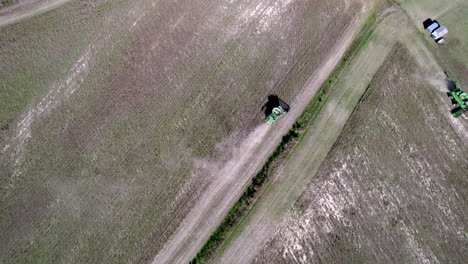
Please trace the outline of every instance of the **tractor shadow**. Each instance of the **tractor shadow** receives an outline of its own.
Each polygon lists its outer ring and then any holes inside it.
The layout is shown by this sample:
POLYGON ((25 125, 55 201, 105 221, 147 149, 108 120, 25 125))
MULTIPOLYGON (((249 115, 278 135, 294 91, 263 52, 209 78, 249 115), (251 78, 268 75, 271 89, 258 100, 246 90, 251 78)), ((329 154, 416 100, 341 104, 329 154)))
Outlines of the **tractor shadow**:
POLYGON ((269 95, 266 103, 263 105, 261 110, 264 112, 265 118, 267 118, 272 112, 273 108, 280 106, 284 107, 283 108, 286 112, 290 110, 290 106, 282 100, 276 95, 269 95))
POLYGON ((448 92, 450 92, 456 89, 456 85, 454 81, 449 78, 447 73, 445 70, 444 73, 446 77, 444 81, 445 81, 445 87, 447 88, 448 92))
POLYGON ((445 80, 446 86, 449 92, 450 92, 456 89, 455 83, 449 79, 447 78, 445 78, 445 80))

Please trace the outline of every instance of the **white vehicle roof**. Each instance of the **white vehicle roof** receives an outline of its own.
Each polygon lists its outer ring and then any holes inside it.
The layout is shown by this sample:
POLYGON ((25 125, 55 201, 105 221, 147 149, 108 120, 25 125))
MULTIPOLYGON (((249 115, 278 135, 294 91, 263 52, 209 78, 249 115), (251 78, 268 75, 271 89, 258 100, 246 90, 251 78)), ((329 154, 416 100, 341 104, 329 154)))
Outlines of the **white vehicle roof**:
POLYGON ((427 27, 426 30, 430 33, 440 26, 437 22, 434 22, 434 23, 427 27))
POLYGON ((448 29, 444 26, 441 26, 432 33, 432 36, 437 39, 443 36, 448 33, 448 29))

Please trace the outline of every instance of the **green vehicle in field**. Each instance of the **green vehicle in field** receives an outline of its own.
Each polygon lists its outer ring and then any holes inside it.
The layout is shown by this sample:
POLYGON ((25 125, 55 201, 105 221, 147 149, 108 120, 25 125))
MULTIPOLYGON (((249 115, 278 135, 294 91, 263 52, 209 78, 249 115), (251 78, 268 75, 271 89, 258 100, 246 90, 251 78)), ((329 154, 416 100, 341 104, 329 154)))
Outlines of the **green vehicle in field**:
POLYGON ((265 121, 268 125, 274 123, 277 119, 290 110, 290 106, 275 95, 270 95, 272 96, 269 96, 267 104, 263 107, 267 110, 265 111, 266 115, 265 121))
POLYGON ((267 124, 271 124, 275 122, 282 114, 286 112, 281 106, 279 106, 274 108, 273 107, 272 113, 267 117, 265 121, 267 124))
POLYGON ((451 111, 451 113, 453 117, 457 117, 463 113, 464 111, 468 110, 468 94, 462 91, 461 87, 460 86, 457 82, 452 80, 447 76, 448 79, 450 83, 449 84, 449 88, 450 92, 447 92, 447 95, 451 101, 454 107, 451 111))

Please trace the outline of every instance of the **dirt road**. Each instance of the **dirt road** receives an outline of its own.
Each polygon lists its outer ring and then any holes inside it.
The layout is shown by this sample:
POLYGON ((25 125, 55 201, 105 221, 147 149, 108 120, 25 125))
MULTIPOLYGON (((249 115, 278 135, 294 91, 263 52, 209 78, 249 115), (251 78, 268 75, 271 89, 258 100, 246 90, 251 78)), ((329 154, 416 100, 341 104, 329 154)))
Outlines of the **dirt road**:
POLYGON ((257 128, 235 152, 233 159, 217 173, 217 177, 190 212, 171 239, 154 259, 153 263, 186 263, 190 261, 220 223, 227 212, 237 200, 254 173, 257 171, 280 141, 282 136, 294 123, 317 91, 339 61, 357 33, 365 16, 365 11, 360 16, 354 20, 346 30, 342 38, 337 43, 334 50, 319 70, 313 73, 302 94, 291 104, 292 109, 281 121, 272 126, 263 125, 257 128))
POLYGON ((21 1, 13 5, 0 10, 0 27, 19 22, 20 21, 43 13, 59 7, 64 4, 72 0, 55 0, 43 1, 31 0, 29 1, 21 1))

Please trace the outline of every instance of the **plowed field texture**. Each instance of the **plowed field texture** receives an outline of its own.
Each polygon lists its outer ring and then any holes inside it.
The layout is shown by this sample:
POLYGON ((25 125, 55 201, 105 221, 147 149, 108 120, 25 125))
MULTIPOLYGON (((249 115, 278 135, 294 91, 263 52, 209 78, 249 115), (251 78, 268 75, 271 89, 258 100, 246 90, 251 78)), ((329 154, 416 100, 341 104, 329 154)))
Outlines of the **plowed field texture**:
POLYGON ((319 170, 276 232, 255 259, 255 263, 464 263, 468 257, 466 225, 468 205, 466 200, 468 163, 467 158, 468 148, 463 136, 453 126, 447 113, 440 110, 439 90, 430 82, 416 78, 422 71, 404 45, 397 43, 376 74, 351 116, 337 141, 319 170))
MULTIPOLYGON (((214 177, 218 168, 232 157, 232 149, 239 145, 242 139, 263 123, 264 115, 262 108, 268 96, 274 93, 287 103, 300 98, 304 91, 304 85, 313 72, 323 68, 322 63, 341 43, 341 37, 349 32, 353 19, 361 15, 365 0, 158 0, 112 0, 42 1, 18 1, 0 11, 0 263, 144 263, 151 262, 214 177)), ((445 159, 444 152, 439 150, 440 158, 449 163, 437 164, 441 170, 456 163, 456 159, 445 159)), ((463 186, 455 176, 446 175, 456 191, 463 186)), ((441 126, 442 122, 422 134, 429 138, 441 126)), ((392 180, 406 187, 406 180, 398 173, 392 180)), ((278 132, 277 141, 268 142, 273 147, 280 139, 286 128, 278 132)), ((376 106, 382 111, 391 105, 386 97, 387 104, 376 106)), ((432 107, 426 104, 408 104, 408 107, 432 107)), ((455 144, 441 139, 434 144, 455 144)), ((427 111, 414 113, 420 115, 433 114, 427 111)), ((453 148, 450 153, 456 154, 460 149, 453 148)), ((390 206, 395 202, 388 198, 390 206)))

